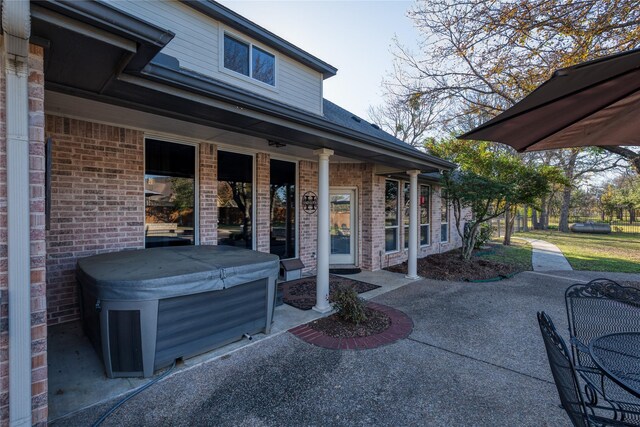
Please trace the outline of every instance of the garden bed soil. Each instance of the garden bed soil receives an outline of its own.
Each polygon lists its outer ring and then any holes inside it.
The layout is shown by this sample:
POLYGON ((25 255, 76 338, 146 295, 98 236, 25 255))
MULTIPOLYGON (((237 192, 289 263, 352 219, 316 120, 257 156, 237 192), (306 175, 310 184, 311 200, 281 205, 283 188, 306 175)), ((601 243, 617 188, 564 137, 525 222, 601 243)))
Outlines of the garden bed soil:
POLYGON ((388 329, 391 325, 391 320, 389 316, 381 311, 367 307, 365 308, 366 320, 357 324, 345 321, 336 314, 308 323, 310 328, 335 338, 346 338, 365 337, 381 333, 388 329))
MULTIPOLYGON (((316 304, 316 277, 314 276, 277 284, 283 295, 283 302, 296 308, 303 310, 309 310, 316 304)), ((330 295, 337 289, 341 287, 348 287, 352 288, 358 293, 363 293, 381 287, 376 285, 334 275, 329 275, 330 295)))
MULTIPOLYGON (((432 279, 450 281, 486 280, 504 276, 508 276, 521 271, 519 267, 475 257, 465 261, 460 258, 460 250, 457 249, 440 254, 436 254, 425 257, 418 260, 417 272, 420 277, 432 279)), ((407 274, 407 262, 386 268, 388 271, 407 274)))

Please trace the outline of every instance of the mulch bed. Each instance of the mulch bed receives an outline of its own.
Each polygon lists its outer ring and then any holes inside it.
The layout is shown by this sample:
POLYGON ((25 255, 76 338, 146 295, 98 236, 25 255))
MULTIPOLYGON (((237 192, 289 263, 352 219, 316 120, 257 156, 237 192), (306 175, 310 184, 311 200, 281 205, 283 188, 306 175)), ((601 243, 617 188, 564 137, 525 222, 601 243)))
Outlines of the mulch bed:
POLYGON ((413 322, 406 314, 397 309, 368 301, 367 308, 372 311, 380 313, 375 315, 378 320, 373 321, 375 328, 371 328, 365 331, 359 329, 353 325, 347 325, 335 315, 330 316, 289 330, 293 335, 310 344, 324 348, 338 350, 359 350, 370 349, 390 344, 409 336, 413 328, 413 322), (363 336, 356 334, 363 333, 368 334, 363 336), (387 321, 385 329, 381 328, 387 321), (318 325, 322 325, 317 330, 318 325))
MULTIPOLYGON (((278 284, 279 289, 283 291, 283 302, 301 310, 309 310, 316 304, 316 280, 315 276, 300 279, 293 281, 278 284)), ((330 296, 334 291, 340 287, 345 286, 354 288, 359 293, 363 293, 380 287, 379 286, 334 275, 329 275, 330 296)))
MULTIPOLYGON (((506 277, 521 270, 516 267, 480 258, 474 257, 467 261, 460 259, 460 250, 454 250, 443 253, 431 255, 424 258, 418 259, 418 275, 425 278, 450 281, 485 280, 502 276, 506 277)), ((407 262, 386 268, 388 271, 407 274, 407 262)))
POLYGON ((341 338, 364 337, 380 333, 389 328, 391 321, 388 315, 381 311, 372 309, 366 306, 365 311, 367 319, 357 324, 345 321, 336 314, 308 323, 310 328, 335 338, 341 338))

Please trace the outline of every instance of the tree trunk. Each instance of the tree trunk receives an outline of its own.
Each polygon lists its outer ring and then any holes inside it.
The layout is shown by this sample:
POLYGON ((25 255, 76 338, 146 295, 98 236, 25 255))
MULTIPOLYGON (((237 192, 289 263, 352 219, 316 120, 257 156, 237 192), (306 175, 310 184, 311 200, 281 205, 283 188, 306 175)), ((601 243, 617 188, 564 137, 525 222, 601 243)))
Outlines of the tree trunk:
POLYGON ((568 233, 570 231, 568 222, 572 187, 569 185, 563 189, 563 193, 562 204, 559 223, 559 231, 564 233, 568 233))
POLYGON ((535 209, 533 209, 532 212, 532 225, 534 230, 538 230, 541 229, 540 224, 538 217, 538 211, 535 209))
POLYGON ((507 202, 505 213, 505 232, 503 241, 503 245, 508 246, 511 244, 511 237, 513 233, 514 225, 515 220, 517 212, 517 206, 512 206, 507 202))
POLYGON ((547 201, 543 199, 543 202, 540 213, 539 228, 539 229, 544 230, 548 228, 548 208, 547 201))
POLYGON ((529 211, 529 207, 527 204, 524 208, 524 213, 523 218, 524 222, 523 229, 524 232, 528 232, 529 230, 528 219, 529 211))
POLYGON ((461 253, 461 258, 464 260, 470 260, 479 232, 480 223, 474 221, 469 227, 465 227, 463 234, 461 253))
POLYGON ((570 232, 569 231, 568 219, 572 188, 574 178, 576 164, 579 152, 577 149, 573 149, 564 168, 565 175, 570 184, 564 187, 563 194, 561 212, 559 224, 559 231, 566 233, 570 232))
POLYGON ((636 212, 635 208, 630 208, 629 211, 629 223, 632 224, 636 221, 636 212))

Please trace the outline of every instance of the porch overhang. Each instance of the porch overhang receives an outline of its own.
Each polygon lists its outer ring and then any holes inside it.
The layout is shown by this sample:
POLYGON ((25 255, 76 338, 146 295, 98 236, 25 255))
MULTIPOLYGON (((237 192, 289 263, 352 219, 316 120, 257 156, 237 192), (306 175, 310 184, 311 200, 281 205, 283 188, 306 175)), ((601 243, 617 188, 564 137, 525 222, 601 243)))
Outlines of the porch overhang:
POLYGON ((174 58, 157 53, 174 37, 172 33, 140 20, 102 3, 42 1, 34 5, 33 21, 34 33, 45 47, 45 88, 49 90, 217 128, 311 149, 331 149, 338 155, 364 161, 391 166, 403 170, 416 169, 427 172, 454 168, 454 164, 422 152, 404 144, 390 142, 338 125, 321 116, 254 94, 241 90, 217 80, 182 69, 174 58))

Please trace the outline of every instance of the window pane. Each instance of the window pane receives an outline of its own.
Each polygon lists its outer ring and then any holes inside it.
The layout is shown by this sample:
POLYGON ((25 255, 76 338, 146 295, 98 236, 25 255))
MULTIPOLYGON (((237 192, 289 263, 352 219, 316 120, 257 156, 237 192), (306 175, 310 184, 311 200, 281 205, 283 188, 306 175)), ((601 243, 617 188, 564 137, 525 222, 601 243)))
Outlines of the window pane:
POLYGON ((385 190, 385 226, 393 226, 398 225, 398 182, 394 181, 386 181, 385 190))
POLYGON ((449 209, 448 202, 446 199, 446 193, 443 189, 441 192, 441 222, 444 223, 448 223, 449 217, 449 209))
POLYGON ((177 246, 194 244, 195 183, 195 146, 185 145, 153 140, 145 140, 145 247, 177 246))
POLYGON ((404 229, 404 247, 406 250, 409 246, 409 227, 405 226, 404 229))
POLYGON ((385 229, 385 249, 387 252, 394 251, 398 249, 398 237, 397 228, 389 228, 385 229))
POLYGON ((430 187, 422 185, 420 188, 420 224, 430 224, 430 187))
POLYGON ((218 213, 218 244, 242 247, 252 249, 252 202, 253 180, 253 158, 247 155, 218 151, 218 195, 217 199, 218 213))
POLYGON ((430 243, 430 238, 429 234, 430 226, 428 225, 422 225, 420 228, 420 245, 422 246, 429 245, 430 243))
POLYGON ((224 39, 224 67, 242 74, 249 76, 249 45, 239 41, 225 34, 224 39))
POLYGON ((403 224, 405 225, 409 225, 410 205, 410 184, 408 183, 404 183, 403 188, 403 203, 404 201, 403 210, 403 224))
POLYGON ((448 240, 448 224, 442 224, 441 227, 441 242, 447 242, 448 240))
POLYGON ((258 80, 273 86, 275 86, 275 57, 259 48, 253 46, 252 57, 252 77, 258 80))
POLYGON ((296 200, 295 193, 295 175, 296 167, 295 163, 276 160, 270 160, 270 167, 271 216, 270 231, 270 253, 275 254, 284 259, 295 257, 296 244, 295 233, 296 210, 295 205, 296 200))

